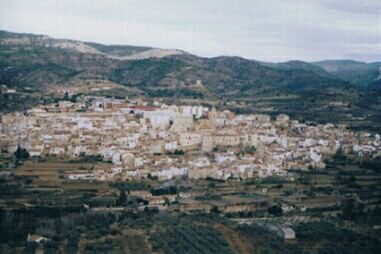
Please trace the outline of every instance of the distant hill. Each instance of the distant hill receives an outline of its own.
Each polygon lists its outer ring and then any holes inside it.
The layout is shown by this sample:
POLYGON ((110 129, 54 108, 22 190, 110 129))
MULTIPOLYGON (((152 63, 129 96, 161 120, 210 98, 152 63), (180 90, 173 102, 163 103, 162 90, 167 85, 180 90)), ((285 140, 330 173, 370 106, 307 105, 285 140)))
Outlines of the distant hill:
POLYGON ((381 77, 381 62, 367 63, 350 60, 325 60, 327 61, 314 62, 313 64, 322 68, 328 72, 336 77, 349 82, 355 85, 361 86, 365 86, 374 87, 373 83, 377 82, 381 77))
POLYGON ((345 83, 317 66, 305 62, 297 61, 275 64, 266 64, 238 57, 227 57, 205 58, 194 56, 178 50, 164 50, 146 47, 124 46, 117 45, 111 46, 94 43, 52 38, 44 35, 18 34, 1 31, 0 36, 0 67, 0 82, 14 86, 25 85, 31 86, 68 85, 88 80, 99 79, 105 79, 126 86, 139 88, 149 94, 159 94, 161 89, 180 89, 198 93, 203 92, 213 96, 230 95, 250 96, 262 93, 285 92, 297 93, 301 91, 320 89, 328 86, 332 87, 341 86, 345 83), (202 80, 203 87, 193 87, 197 80, 202 80))
POLYGON ((294 60, 285 62, 277 63, 266 63, 260 62, 261 64, 269 67, 281 69, 286 70, 302 70, 315 73, 316 74, 325 77, 331 77, 332 79, 332 75, 327 71, 323 68, 314 64, 297 60, 294 60))
POLYGON ((160 49, 156 48, 122 45, 104 45, 96 43, 64 39, 55 39, 45 35, 40 35, 17 33, 13 33, 4 31, 0 31, 0 44, 10 46, 15 45, 27 47, 35 47, 56 48, 69 50, 80 53, 102 55, 112 59, 126 60, 135 59, 142 59, 154 57, 158 58, 178 54, 186 54, 186 52, 174 49, 160 49))

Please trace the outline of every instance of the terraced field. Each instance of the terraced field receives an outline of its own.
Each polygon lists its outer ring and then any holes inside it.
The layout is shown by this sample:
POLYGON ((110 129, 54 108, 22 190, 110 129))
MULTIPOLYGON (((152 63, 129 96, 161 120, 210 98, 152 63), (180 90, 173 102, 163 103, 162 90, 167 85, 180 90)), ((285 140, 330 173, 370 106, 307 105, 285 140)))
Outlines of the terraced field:
POLYGON ((88 181, 68 181, 68 175, 75 173, 85 173, 92 172, 96 163, 82 162, 71 162, 59 160, 35 161, 29 160, 24 162, 13 171, 13 176, 6 181, 0 183, 0 188, 7 189, 6 185, 16 186, 13 192, 7 193, 4 192, 0 194, 0 205, 8 208, 39 205, 43 204, 46 205, 82 204, 86 199, 88 203, 93 200, 97 203, 101 201, 108 200, 110 196, 114 196, 115 190, 106 183, 100 182, 95 184, 88 181))

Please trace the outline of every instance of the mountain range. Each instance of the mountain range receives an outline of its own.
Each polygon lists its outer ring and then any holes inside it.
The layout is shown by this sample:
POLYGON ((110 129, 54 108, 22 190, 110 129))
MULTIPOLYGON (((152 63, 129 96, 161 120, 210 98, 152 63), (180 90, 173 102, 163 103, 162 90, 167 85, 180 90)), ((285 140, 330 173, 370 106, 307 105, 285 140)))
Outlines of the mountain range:
POLYGON ((380 78, 380 72, 381 62, 375 63, 366 63, 347 60, 331 60, 311 63, 300 61, 292 61, 280 63, 267 63, 236 57, 225 57, 203 58, 175 49, 161 49, 146 47, 115 45, 104 45, 96 43, 62 39, 54 39, 45 35, 23 34, 0 31, 0 82, 12 86, 48 86, 52 84, 67 85, 86 80, 105 79, 121 85, 135 87, 147 93, 160 89, 173 89, 186 88, 192 85, 198 80, 202 81, 201 91, 207 94, 222 95, 239 94, 245 96, 277 90, 291 92, 343 86, 358 87, 376 87, 380 78))

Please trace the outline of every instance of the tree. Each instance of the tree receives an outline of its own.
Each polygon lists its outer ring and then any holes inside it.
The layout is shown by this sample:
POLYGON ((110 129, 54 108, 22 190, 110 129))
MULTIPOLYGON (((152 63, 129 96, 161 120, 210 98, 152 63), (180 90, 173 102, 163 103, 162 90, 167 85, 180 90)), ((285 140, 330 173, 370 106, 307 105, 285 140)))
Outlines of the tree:
POLYGON ((257 149, 256 148, 255 146, 247 146, 246 148, 245 146, 244 152, 247 153, 255 153, 257 149))
POLYGON ((357 202, 356 201, 354 198, 347 198, 343 201, 342 206, 342 214, 343 218, 348 220, 352 220, 356 219, 357 216, 362 214, 364 207, 364 205, 357 202))
POLYGON ((126 191, 120 191, 118 199, 116 201, 116 206, 125 206, 127 202, 127 196, 125 192, 126 191))
POLYGON ((274 205, 268 208, 269 215, 270 214, 272 214, 276 216, 281 216, 283 215, 283 211, 282 208, 276 205, 274 205))
POLYGON ((27 242, 24 250, 24 253, 35 253, 36 249, 38 248, 38 244, 35 242, 27 242))
POLYGON ((185 154, 183 150, 179 150, 177 148, 174 152, 175 155, 184 155, 185 154))
POLYGON ((65 101, 69 100, 69 95, 67 91, 64 93, 64 97, 63 98, 65 101))
POLYGON ((29 152, 24 148, 21 148, 19 144, 17 148, 17 149, 14 153, 14 155, 17 161, 19 160, 28 159, 30 155, 29 156, 29 152))
POLYGON ((217 206, 213 206, 210 211, 210 212, 215 214, 219 214, 220 212, 219 208, 217 206))

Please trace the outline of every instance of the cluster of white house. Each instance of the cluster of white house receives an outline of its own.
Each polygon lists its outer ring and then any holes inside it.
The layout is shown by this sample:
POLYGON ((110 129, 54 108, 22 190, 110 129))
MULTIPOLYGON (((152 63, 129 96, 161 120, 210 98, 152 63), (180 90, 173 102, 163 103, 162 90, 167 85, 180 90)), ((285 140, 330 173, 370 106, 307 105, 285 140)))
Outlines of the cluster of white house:
POLYGON ((70 158, 84 156, 96 156, 111 162, 109 167, 96 170, 93 174, 73 175, 70 179, 85 179, 96 178, 102 180, 112 179, 116 177, 135 178, 156 177, 161 180, 184 176, 195 179, 208 177, 221 179, 263 177, 275 174, 284 174, 291 168, 302 169, 325 167, 324 159, 335 154, 339 150, 345 153, 356 153, 360 156, 372 156, 381 154, 380 136, 378 134, 354 133, 341 125, 325 124, 305 124, 291 119, 286 115, 278 115, 275 120, 271 120, 270 116, 261 114, 236 115, 229 111, 219 111, 202 106, 170 106, 156 102, 149 106, 145 103, 140 103, 105 98, 87 97, 80 104, 63 101, 57 104, 40 106, 31 109, 24 113, 15 113, 2 115, 0 130, 0 152, 11 154, 19 147, 25 148, 31 156, 56 156, 70 158))

